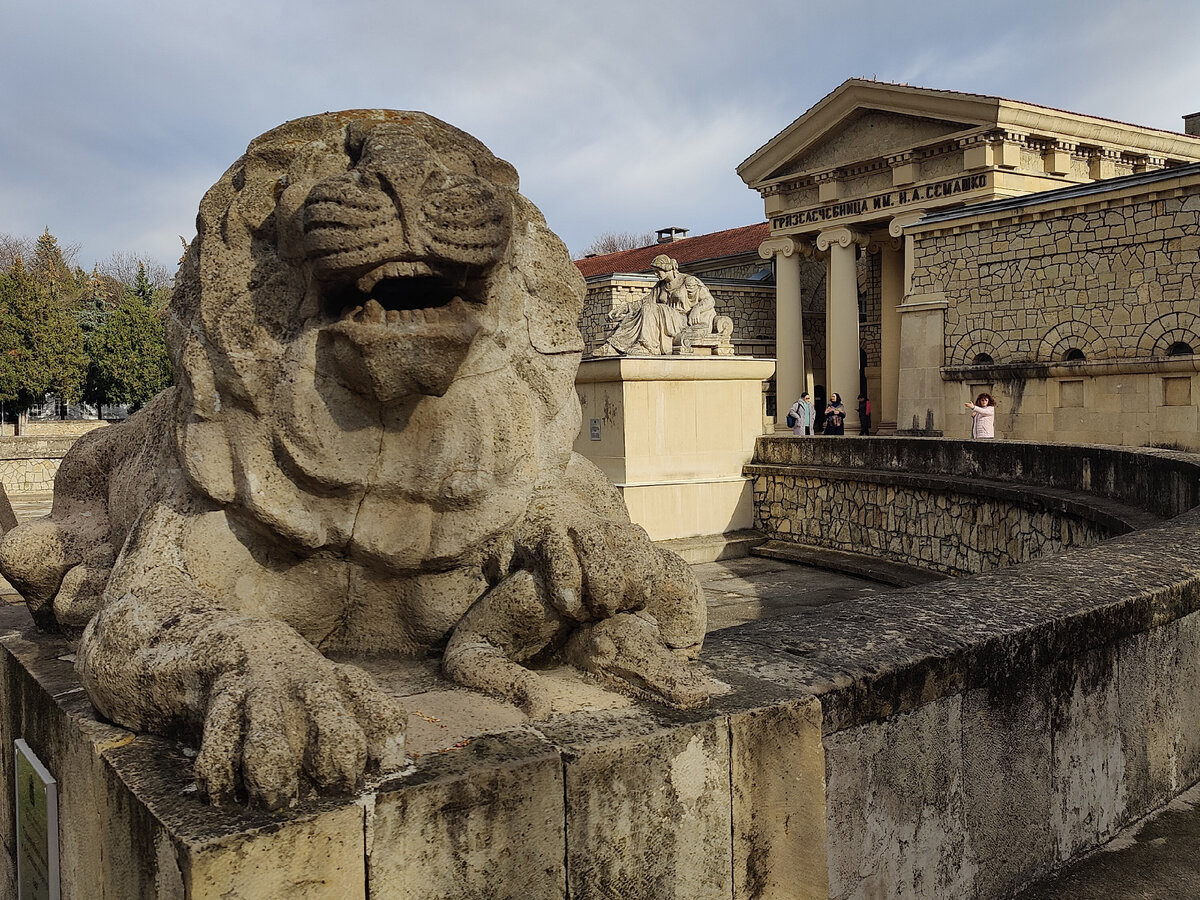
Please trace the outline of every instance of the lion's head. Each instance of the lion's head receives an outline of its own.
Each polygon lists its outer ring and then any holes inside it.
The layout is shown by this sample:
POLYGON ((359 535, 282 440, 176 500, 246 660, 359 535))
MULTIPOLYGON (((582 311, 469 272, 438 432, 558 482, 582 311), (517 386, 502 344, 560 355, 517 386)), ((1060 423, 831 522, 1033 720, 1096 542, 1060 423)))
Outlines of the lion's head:
POLYGON ((423 113, 371 110, 325 114, 292 121, 257 138, 203 199, 192 244, 177 279, 168 331, 179 391, 175 425, 178 452, 189 482, 210 499, 308 549, 335 548, 397 570, 458 562, 519 517, 535 480, 566 465, 580 418, 573 381, 583 343, 575 325, 582 303, 583 281, 536 208, 518 193, 516 171, 471 136, 423 113))

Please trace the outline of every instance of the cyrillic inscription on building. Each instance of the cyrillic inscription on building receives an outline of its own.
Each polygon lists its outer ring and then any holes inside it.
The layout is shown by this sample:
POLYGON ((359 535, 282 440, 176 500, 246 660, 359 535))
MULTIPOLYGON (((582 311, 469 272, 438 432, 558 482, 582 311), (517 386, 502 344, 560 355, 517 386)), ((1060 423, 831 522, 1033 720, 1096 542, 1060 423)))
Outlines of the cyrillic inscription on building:
POLYGON ((846 217, 860 216, 889 210, 914 203, 925 203, 988 187, 988 173, 980 173, 870 196, 865 198, 841 201, 823 206, 800 210, 772 217, 771 222, 772 230, 791 228, 800 225, 822 223, 846 217))

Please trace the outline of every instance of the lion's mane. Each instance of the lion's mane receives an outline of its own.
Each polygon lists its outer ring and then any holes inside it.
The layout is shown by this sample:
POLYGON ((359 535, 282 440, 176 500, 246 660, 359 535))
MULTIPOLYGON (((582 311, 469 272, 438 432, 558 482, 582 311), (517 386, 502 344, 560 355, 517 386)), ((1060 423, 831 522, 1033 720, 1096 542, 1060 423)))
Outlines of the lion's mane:
MULTIPOLYGON (((456 565, 521 516, 534 483, 565 469, 581 419, 573 379, 583 345, 576 323, 582 305, 583 280, 537 209, 518 193, 516 171, 471 136, 422 113, 365 110, 307 116, 259 136, 205 196, 169 310, 168 338, 178 385, 172 423, 177 454, 189 483, 206 498, 306 549, 333 548, 400 572, 421 566, 456 565), (404 265, 470 265, 479 285, 479 329, 441 394, 438 388, 380 396, 349 375, 336 343, 335 315, 322 306, 333 258, 350 270, 360 255, 403 240, 410 244, 404 265), (304 250, 323 214, 322 202, 356 224, 355 245, 339 256, 304 250), (387 202, 372 194, 360 202, 355 193, 378 189, 395 205, 395 220, 386 219, 387 202)), ((407 385, 405 369, 417 351, 380 355, 371 376, 407 385)))

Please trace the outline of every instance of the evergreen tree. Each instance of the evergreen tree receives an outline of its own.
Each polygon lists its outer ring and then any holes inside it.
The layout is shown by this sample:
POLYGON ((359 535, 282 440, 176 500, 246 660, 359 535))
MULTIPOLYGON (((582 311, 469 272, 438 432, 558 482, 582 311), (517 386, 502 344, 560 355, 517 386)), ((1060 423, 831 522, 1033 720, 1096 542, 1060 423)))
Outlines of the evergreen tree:
POLYGON ((171 383, 171 375, 164 334, 162 292, 154 289, 143 266, 139 266, 134 285, 128 288, 120 303, 104 319, 102 323, 93 333, 89 345, 91 364, 89 387, 92 402, 109 404, 124 403, 141 406, 171 383))
POLYGON ((81 329, 74 311, 66 305, 61 297, 56 299, 39 279, 18 260, 9 271, 0 277, 0 328, 3 332, 0 360, 0 398, 11 400, 20 412, 43 400, 46 394, 53 393, 66 402, 76 402, 80 397, 86 366, 81 329))
POLYGON ((30 273, 48 295, 51 300, 69 307, 74 307, 78 302, 82 293, 82 283, 86 278, 83 272, 71 268, 56 238, 47 228, 41 237, 37 239, 32 260, 29 267, 30 273))

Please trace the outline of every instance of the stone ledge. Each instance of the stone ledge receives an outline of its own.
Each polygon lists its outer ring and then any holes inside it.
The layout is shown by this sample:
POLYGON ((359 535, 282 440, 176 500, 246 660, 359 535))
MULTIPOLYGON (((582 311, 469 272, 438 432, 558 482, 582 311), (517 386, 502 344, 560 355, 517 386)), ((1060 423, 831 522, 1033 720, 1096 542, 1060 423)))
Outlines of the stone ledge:
POLYGON ((1083 492, 982 478, 930 473, 903 472, 831 466, 771 466, 751 463, 744 468, 747 475, 812 477, 841 482, 858 482, 887 485, 897 485, 935 493, 954 493, 962 495, 983 497, 1012 503, 1026 508, 1052 510, 1094 523, 1114 535, 1152 526, 1164 521, 1163 517, 1136 506, 1131 506, 1083 492))
POLYGON ((1093 445, 1048 444, 1006 440, 986 441, 955 440, 927 437, 824 437, 819 440, 798 440, 765 436, 757 439, 753 465, 813 466, 905 472, 992 479, 1002 472, 1010 481, 1070 491, 1081 491, 1170 518, 1200 504, 1200 455, 1171 450, 1093 445))
POLYGON ((870 579, 884 584, 901 587, 932 583, 947 578, 944 574, 863 554, 838 551, 805 544, 779 540, 768 540, 750 548, 750 555, 786 561, 870 579))
POLYGON ((662 540, 654 542, 658 546, 678 554, 690 565, 746 557, 752 552, 752 548, 764 542, 767 538, 759 532, 752 529, 747 529, 719 534, 662 540))

